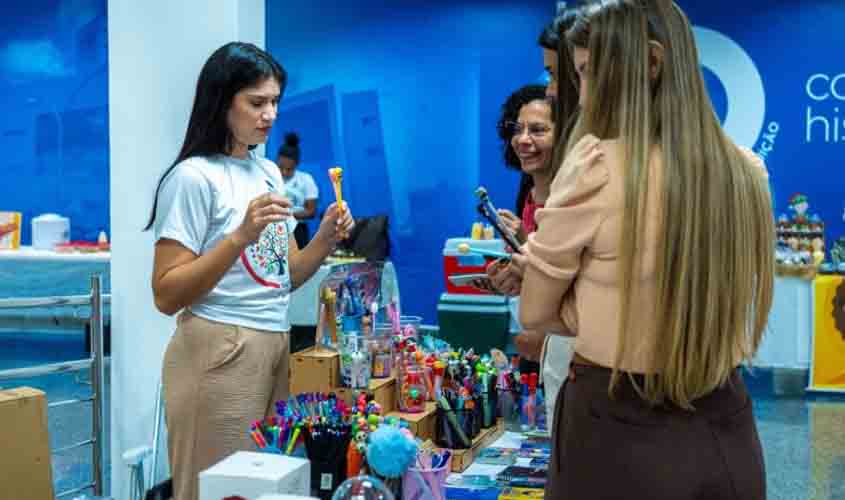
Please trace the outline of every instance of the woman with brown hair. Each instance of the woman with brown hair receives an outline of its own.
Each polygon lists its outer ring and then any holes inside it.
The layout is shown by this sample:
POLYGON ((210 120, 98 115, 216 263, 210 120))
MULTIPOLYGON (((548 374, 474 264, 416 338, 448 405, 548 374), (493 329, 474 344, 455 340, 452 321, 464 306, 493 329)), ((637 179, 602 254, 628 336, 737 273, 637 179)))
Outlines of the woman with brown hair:
POLYGON ((520 320, 525 329, 563 331, 577 325, 575 352, 566 387, 560 393, 553 426, 554 445, 546 498, 765 499, 764 465, 750 400, 737 367, 755 355, 772 304, 775 236, 767 178, 756 157, 733 144, 720 126, 706 92, 690 23, 672 0, 601 0, 586 7, 567 34, 579 80, 581 112, 545 208, 537 213, 538 228, 524 247, 525 258, 515 257, 524 267, 520 320))

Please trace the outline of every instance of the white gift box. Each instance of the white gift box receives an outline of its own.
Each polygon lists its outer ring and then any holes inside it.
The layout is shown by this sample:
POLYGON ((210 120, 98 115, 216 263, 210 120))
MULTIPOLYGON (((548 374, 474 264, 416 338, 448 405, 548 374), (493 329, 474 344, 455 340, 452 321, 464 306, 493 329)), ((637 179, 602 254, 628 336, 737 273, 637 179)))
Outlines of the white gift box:
POLYGON ((219 500, 231 496, 239 496, 249 499, 254 499, 266 494, 276 494, 297 495, 306 497, 310 495, 310 462, 303 459, 267 453, 247 452, 237 452, 199 474, 199 500, 219 500))

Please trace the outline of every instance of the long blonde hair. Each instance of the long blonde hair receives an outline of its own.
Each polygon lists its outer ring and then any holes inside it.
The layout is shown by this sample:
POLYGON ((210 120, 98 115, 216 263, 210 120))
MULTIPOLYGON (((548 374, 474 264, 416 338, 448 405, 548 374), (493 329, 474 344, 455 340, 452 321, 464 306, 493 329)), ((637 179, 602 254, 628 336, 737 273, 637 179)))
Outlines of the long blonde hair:
POLYGON ((701 75, 698 55, 690 25, 682 10, 671 0, 602 0, 584 9, 567 37, 571 45, 589 50, 586 72, 590 80, 589 97, 570 140, 570 145, 589 132, 603 139, 618 138, 624 147, 625 197, 620 253, 621 301, 619 339, 610 387, 611 395, 619 382, 621 361, 625 358, 631 314, 631 296, 641 275, 649 176, 649 158, 657 152, 663 160, 655 210, 659 216, 655 274, 657 296, 651 324, 656 336, 650 369, 642 384, 634 384, 642 397, 653 404, 671 403, 690 410, 694 400, 725 384, 739 360, 751 360, 760 343, 772 303, 774 264, 774 226, 768 182, 764 174, 724 133, 713 109, 701 75))

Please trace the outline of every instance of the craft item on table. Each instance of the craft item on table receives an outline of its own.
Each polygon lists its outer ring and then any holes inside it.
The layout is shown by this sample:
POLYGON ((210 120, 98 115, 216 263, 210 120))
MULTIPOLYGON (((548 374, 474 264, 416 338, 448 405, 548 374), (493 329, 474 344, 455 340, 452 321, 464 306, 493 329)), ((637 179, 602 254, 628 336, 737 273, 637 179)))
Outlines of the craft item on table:
POLYGON ((544 497, 544 490, 540 488, 505 487, 502 490, 497 500, 542 500, 544 497))
POLYGON ((535 429, 539 431, 548 431, 548 425, 544 393, 542 387, 537 387, 536 391, 535 410, 535 429))
POLYGON ((547 450, 551 450, 551 438, 548 436, 530 436, 525 438, 521 444, 521 448, 523 449, 536 450, 534 449, 547 450))
POLYGON ((496 482, 502 486, 533 488, 544 488, 547 478, 547 472, 544 468, 510 465, 496 476, 496 482))
POLYGON ((352 477, 343 482, 337 489, 330 500, 395 500, 395 497, 388 487, 379 479, 368 475, 360 475, 362 476, 352 477))
POLYGON ((517 449, 499 448, 486 448, 481 450, 480 450, 474 461, 475 464, 492 465, 507 466, 515 464, 517 459, 517 449))
POLYGON ((812 214, 808 212, 809 204, 806 196, 800 193, 795 193, 789 200, 791 215, 782 214, 778 217, 776 227, 777 241, 776 245, 775 258, 778 274, 783 275, 803 276, 811 279, 824 260, 825 250, 824 230, 825 226, 818 214, 812 214))
POLYGON ((394 494, 399 495, 402 475, 406 472, 416 459, 418 452, 418 444, 408 429, 402 429, 391 426, 382 426, 370 435, 366 456, 368 465, 374 474, 384 479, 386 484, 394 494))
POLYGON ((380 476, 388 478, 399 478, 415 460, 418 452, 418 445, 408 430, 390 426, 382 426, 370 435, 366 458, 371 469, 380 476))
POLYGON ((494 478, 490 476, 477 474, 451 474, 446 478, 447 492, 447 497, 451 499, 462 500, 498 500, 500 491, 494 478))
POLYGON ((328 329, 332 345, 337 347, 337 326, 336 305, 337 295, 330 287, 323 287, 321 298, 325 311, 325 316, 324 327, 328 329))
POLYGON ((403 500, 446 500, 446 495, 444 490, 445 480, 449 473, 449 467, 451 454, 450 450, 436 451, 426 447, 420 446, 415 460, 403 477, 403 500))
POLYGON ((354 389, 365 390, 369 388, 371 377, 372 362, 370 349, 367 338, 359 334, 348 334, 343 336, 339 350, 340 354, 341 374, 342 382, 344 386, 354 389))
POLYGON ((372 378, 388 378, 391 376, 393 367, 392 337, 389 329, 381 329, 377 327, 372 337, 368 339, 372 360, 372 378))
POLYGON ((551 453, 551 447, 539 447, 537 448, 522 448, 516 449, 516 453, 519 458, 526 458, 528 459, 550 457, 551 453))
POLYGON ((400 382, 401 386, 400 391, 400 410, 407 413, 420 413, 425 411, 425 404, 427 400, 427 387, 424 381, 425 375, 425 369, 415 362, 403 370, 400 382))
POLYGON ((472 443, 470 438, 465 431, 461 422, 455 410, 460 410, 464 408, 457 408, 450 402, 448 397, 444 394, 437 401, 438 406, 442 413, 446 418, 451 431, 458 440, 460 445, 455 447, 460 447, 465 449, 471 447, 472 443))
POLYGON ((835 242, 830 251, 832 272, 845 272, 845 236, 842 236, 835 242))
POLYGON ((316 487, 320 499, 326 500, 331 498, 332 494, 345 478, 347 470, 347 453, 351 436, 351 427, 347 424, 338 425, 318 423, 313 423, 306 428, 305 437, 305 446, 308 458, 311 463, 311 475, 312 485, 316 487))

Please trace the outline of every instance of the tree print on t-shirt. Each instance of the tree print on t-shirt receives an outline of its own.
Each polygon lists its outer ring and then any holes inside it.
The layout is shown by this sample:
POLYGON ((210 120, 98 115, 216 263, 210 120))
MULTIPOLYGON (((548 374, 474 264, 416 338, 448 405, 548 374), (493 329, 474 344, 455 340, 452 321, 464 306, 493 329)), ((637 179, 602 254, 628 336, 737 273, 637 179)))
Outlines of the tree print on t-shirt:
POLYGON ((256 242, 246 248, 241 255, 241 259, 250 276, 257 282, 267 287, 280 288, 289 288, 290 279, 288 273, 288 245, 289 235, 287 225, 283 222, 270 224, 264 229, 256 242))

